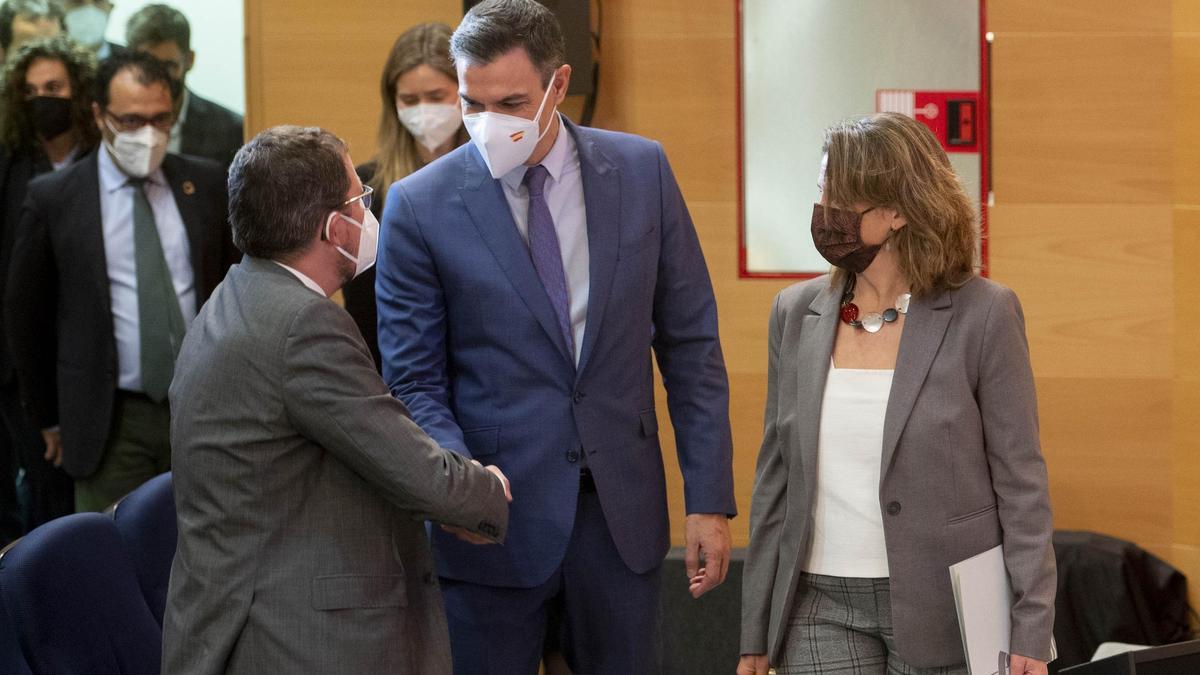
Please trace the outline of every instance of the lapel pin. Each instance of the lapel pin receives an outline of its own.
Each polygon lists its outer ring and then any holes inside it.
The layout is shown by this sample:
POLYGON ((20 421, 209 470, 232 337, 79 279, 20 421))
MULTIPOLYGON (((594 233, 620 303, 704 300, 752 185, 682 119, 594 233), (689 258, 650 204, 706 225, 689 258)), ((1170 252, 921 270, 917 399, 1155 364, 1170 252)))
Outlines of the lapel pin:
POLYGON ((196 188, 193 182, 189 180, 185 180, 182 184, 182 190, 184 194, 189 196, 194 194, 196 192, 196 188))

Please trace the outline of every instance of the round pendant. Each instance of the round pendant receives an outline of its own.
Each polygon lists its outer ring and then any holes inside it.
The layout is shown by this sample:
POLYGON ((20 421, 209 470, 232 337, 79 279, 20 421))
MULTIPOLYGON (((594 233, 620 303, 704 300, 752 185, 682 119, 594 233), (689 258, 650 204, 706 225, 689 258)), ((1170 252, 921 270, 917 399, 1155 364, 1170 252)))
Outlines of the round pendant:
POLYGON ((876 333, 881 329, 885 321, 880 313, 869 313, 862 318, 862 325, 865 330, 870 333, 876 333))
POLYGON ((885 322, 895 322, 898 318, 899 314, 897 310, 893 308, 888 308, 882 312, 882 317, 885 322))
POLYGON ((899 313, 906 314, 908 311, 911 298, 911 294, 905 293, 897 297, 895 308, 899 313))
POLYGON ((847 303, 840 308, 840 317, 843 322, 848 324, 854 322, 859 317, 859 308, 853 303, 847 303))

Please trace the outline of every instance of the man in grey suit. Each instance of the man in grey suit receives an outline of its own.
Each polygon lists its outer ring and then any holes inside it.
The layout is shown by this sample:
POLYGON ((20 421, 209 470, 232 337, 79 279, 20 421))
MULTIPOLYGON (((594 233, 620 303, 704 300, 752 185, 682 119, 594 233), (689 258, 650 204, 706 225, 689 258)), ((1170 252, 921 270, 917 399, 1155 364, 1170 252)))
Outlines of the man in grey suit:
POLYGON ((236 244, 246 253, 202 308, 183 343, 170 393, 179 543, 172 570, 164 627, 164 673, 449 673, 450 659, 446 621, 423 520, 433 520, 472 543, 503 542, 507 527, 508 482, 501 472, 440 448, 412 422, 405 407, 390 395, 353 320, 327 297, 373 263, 378 225, 369 211, 370 192, 359 182, 343 141, 317 128, 278 127, 262 132, 239 152, 230 171, 230 215, 236 244))

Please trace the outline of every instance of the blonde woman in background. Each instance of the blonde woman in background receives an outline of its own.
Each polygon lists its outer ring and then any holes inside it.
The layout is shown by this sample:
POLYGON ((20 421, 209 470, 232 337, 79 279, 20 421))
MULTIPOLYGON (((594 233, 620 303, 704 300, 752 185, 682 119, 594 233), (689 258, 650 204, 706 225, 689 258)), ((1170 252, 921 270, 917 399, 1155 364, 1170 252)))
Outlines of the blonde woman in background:
POLYGON ((976 274, 976 210, 961 186, 941 145, 925 126, 903 115, 887 113, 832 127, 826 134, 821 203, 814 206, 811 231, 816 248, 834 267, 832 274, 791 286, 778 294, 769 321, 769 372, 763 441, 757 465, 744 579, 740 675, 766 675, 769 661, 784 673, 902 675, 967 673, 947 566, 1001 545, 1011 584, 1011 672, 1015 675, 1045 675, 1050 657, 1056 578, 1046 469, 1039 444, 1036 398, 1020 303, 1013 291, 976 274))
MULTIPOLYGON (((378 138, 378 154, 370 161, 356 168, 360 179, 374 190, 372 209, 377 218, 381 218, 387 191, 391 184, 430 163, 468 140, 467 133, 463 128, 458 96, 457 74, 449 56, 450 27, 442 23, 430 22, 415 26, 404 33, 394 43, 383 70, 380 86, 382 108, 378 138)), ((378 369, 380 361, 377 337, 375 292, 375 270, 371 269, 357 277, 343 289, 346 309, 353 317, 371 349, 378 369)))

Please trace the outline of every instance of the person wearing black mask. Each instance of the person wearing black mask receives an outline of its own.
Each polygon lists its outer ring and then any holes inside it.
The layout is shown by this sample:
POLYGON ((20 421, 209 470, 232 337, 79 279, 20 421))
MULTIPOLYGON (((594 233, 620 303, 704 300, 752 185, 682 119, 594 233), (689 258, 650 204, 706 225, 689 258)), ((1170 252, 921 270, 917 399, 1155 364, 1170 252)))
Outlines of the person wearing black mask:
MULTIPOLYGON (((29 42, 12 55, 5 68, 0 103, 0 298, 6 283, 15 231, 29 182, 33 177, 70 165, 77 158, 87 155, 98 143, 99 133, 91 118, 91 96, 96 66, 95 57, 63 36, 29 42)), ((7 342, 0 339, 0 433, 0 455, 0 522, 9 522, 8 516, 14 511, 7 499, 14 486, 8 478, 15 468, 7 466, 15 460, 25 471, 24 485, 29 488, 22 522, 25 530, 74 510, 72 480, 60 469, 44 458, 45 447, 39 432, 30 424, 22 409, 7 342)))

